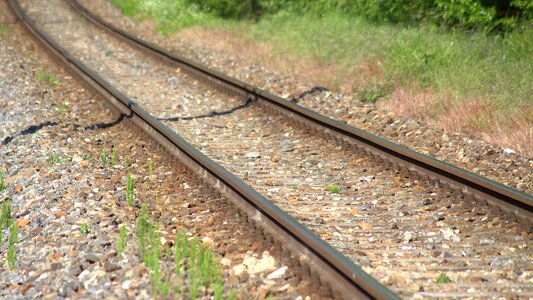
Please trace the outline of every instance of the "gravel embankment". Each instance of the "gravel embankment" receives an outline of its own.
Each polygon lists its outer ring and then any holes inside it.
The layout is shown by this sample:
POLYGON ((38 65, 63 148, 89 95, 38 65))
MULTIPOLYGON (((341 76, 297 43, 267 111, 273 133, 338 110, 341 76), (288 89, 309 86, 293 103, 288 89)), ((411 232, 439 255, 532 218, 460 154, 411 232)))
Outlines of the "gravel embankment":
MULTIPOLYGON (((49 62, 18 24, 12 24, 0 41, 0 168, 6 179, 6 189, 0 192, 0 203, 11 203, 14 220, 18 228, 18 241, 14 245, 16 260, 12 269, 7 262, 9 228, 3 230, 0 245, 0 298, 10 299, 37 298, 53 299, 62 298, 122 299, 127 298, 148 299, 154 296, 149 269, 141 262, 136 227, 140 204, 147 204, 149 220, 160 225, 161 245, 171 245, 178 231, 197 236, 205 246, 213 250, 222 270, 226 293, 233 289, 241 298, 274 296, 280 298, 303 299, 303 295, 316 295, 316 290, 306 281, 301 281, 280 262, 280 247, 258 239, 258 234, 219 197, 181 165, 168 159, 153 142, 131 133, 126 120, 108 128, 93 130, 79 130, 91 125, 116 121, 118 117, 96 103, 102 100, 87 92, 74 80, 49 62), (136 178, 135 206, 130 208, 125 199, 126 176, 129 172, 136 178), (116 252, 120 225, 124 225, 128 232, 126 249, 121 256, 116 252), (100 158, 105 148, 111 161, 113 145, 117 150, 116 165, 104 165, 100 158), (153 176, 149 177, 148 159, 153 161, 153 176), (30 125, 45 124, 41 129, 31 130, 30 125)), ((14 19, 8 12, 4 2, 0 2, 0 24, 12 23, 14 19)), ((173 274, 170 281, 171 291, 175 286, 183 290, 189 284, 173 274)), ((172 274, 174 261, 161 259, 161 274, 172 274)))
MULTIPOLYGON (((529 269, 531 250, 531 234, 518 223, 494 215, 485 207, 471 207, 455 195, 391 172, 348 149, 339 147, 255 106, 228 115, 166 123, 173 129, 222 165, 239 176, 355 261, 376 278, 407 298, 448 296, 467 297, 476 293, 485 297, 494 297, 512 293, 517 296, 530 295, 531 273, 529 269), (434 281, 444 272, 451 282, 443 286, 434 281), (498 289, 490 288, 498 282, 498 289), (337 186, 337 191, 326 191, 337 186)), ((101 70, 103 76, 136 100, 144 108, 156 116, 190 115, 234 105, 236 100, 214 92, 177 71, 111 37, 93 25, 79 22, 72 11, 68 13, 72 22, 60 24, 48 21, 66 9, 61 1, 56 0, 31 9, 31 15, 44 25, 47 31, 94 69, 101 70)))
MULTIPOLYGON (((437 158, 518 189, 529 194, 533 194, 533 158, 524 157, 517 154, 511 149, 505 149, 492 146, 463 134, 455 133, 447 133, 432 126, 420 123, 409 118, 397 116, 374 105, 362 103, 349 96, 336 93, 325 92, 308 96, 298 102, 302 105, 334 118, 411 148, 417 151, 437 158)), ((225 53, 219 49, 185 43, 180 38, 178 33, 167 38, 153 33, 154 29, 149 22, 136 23, 124 16, 106 0, 84 1, 85 6, 109 22, 127 30, 145 39, 218 70, 244 81, 258 86, 273 93, 289 99, 297 96, 313 87, 313 83, 305 82, 279 73, 248 61, 239 60, 237 53, 225 53)))

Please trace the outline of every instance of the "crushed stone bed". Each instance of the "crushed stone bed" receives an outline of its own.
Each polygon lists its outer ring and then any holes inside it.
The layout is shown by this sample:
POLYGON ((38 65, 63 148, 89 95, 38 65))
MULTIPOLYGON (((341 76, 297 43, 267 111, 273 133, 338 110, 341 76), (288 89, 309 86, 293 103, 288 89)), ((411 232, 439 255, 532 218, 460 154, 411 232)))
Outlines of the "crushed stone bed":
MULTIPOLYGON (((7 238, 10 230, 4 228, 0 248, 0 298, 92 298, 121 299, 127 298, 148 299, 154 296, 149 269, 141 262, 135 229, 141 203, 147 204, 150 220, 160 225, 161 243, 171 246, 178 231, 184 230, 189 235, 197 235, 203 245, 213 250, 221 267, 227 295, 233 288, 241 298, 274 296, 283 299, 301 299, 318 296, 320 292, 308 282, 295 276, 290 267, 282 264, 280 246, 264 240, 223 199, 202 183, 180 164, 173 162, 151 141, 131 133, 130 125, 125 120, 109 128, 93 130, 78 130, 94 124, 115 122, 118 117, 97 103, 102 101, 81 88, 71 77, 58 70, 29 38, 19 24, 9 25, 9 32, 0 39, 0 138, 0 170, 4 171, 7 187, 0 195, 1 203, 11 201, 16 224, 19 228, 15 266, 11 270, 7 264, 7 238), (136 179, 135 207, 128 206, 125 197, 126 176, 129 171, 136 179), (120 225, 126 225, 128 236, 126 250, 121 256, 116 253, 120 225), (113 145, 117 150, 116 166, 103 166, 100 156, 105 148, 110 155, 113 145), (50 69, 57 83, 48 84, 37 79, 39 73, 50 69), (52 122, 58 125, 46 125, 32 133, 24 131, 32 125, 45 124, 52 122), (153 160, 153 177, 148 176, 148 159, 153 160)), ((174 267, 172 260, 161 261, 161 270, 171 274, 174 267)), ((184 289, 187 283, 173 275, 170 279, 171 285, 184 289)), ((12 19, 1 1, 1 23, 12 19)), ((211 295, 212 291, 200 291, 207 295, 211 295)))
MULTIPOLYGON (((356 127, 366 130, 379 136, 406 146, 414 150, 466 169, 529 194, 533 194, 533 158, 520 156, 511 149, 503 149, 472 138, 464 134, 443 132, 430 125, 423 124, 406 117, 397 116, 372 104, 361 103, 350 96, 331 92, 308 95, 299 101, 301 105, 356 127)), ((107 21, 144 39, 224 73, 259 87, 277 95, 290 99, 299 96, 302 92, 310 90, 314 86, 312 82, 307 82, 282 74, 277 73, 260 65, 245 61, 214 48, 185 43, 180 38, 179 33, 166 37, 154 33, 154 26, 148 22, 136 23, 121 14, 120 10, 111 5, 108 0, 96 0, 92 1, 82 1, 83 5, 107 21)))
MULTIPOLYGON (((487 207, 471 207, 452 194, 442 191, 437 187, 429 187, 390 171, 341 147, 340 148, 254 106, 226 116, 166 123, 204 152, 267 196, 349 257, 382 282, 406 297, 440 297, 444 295, 462 297, 477 294, 487 297, 506 295, 511 291, 519 297, 532 294, 531 231, 491 213, 487 207), (435 279, 442 273, 449 274, 452 283, 444 285, 436 284, 435 279), (325 192, 326 187, 338 185, 339 193, 325 192)), ((239 103, 237 99, 222 97, 176 71, 157 62, 104 34, 90 25, 77 21, 72 11, 69 24, 74 30, 60 31, 66 24, 50 21, 66 5, 60 1, 52 1, 56 5, 32 9, 31 13, 51 32, 70 50, 137 101, 152 114, 161 117, 192 115, 216 109, 227 108, 239 103)))

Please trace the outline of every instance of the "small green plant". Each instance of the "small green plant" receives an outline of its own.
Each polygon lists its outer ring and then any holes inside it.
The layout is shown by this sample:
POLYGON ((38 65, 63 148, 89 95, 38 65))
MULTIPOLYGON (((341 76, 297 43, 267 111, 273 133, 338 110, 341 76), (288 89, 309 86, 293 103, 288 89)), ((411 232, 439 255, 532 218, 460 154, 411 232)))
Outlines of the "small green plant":
POLYGON ((14 222, 11 212, 12 210, 11 206, 11 202, 9 199, 5 199, 2 203, 2 210, 0 216, 0 246, 2 243, 2 230, 11 226, 14 222))
POLYGON ((60 164, 62 161, 58 156, 56 153, 52 153, 52 155, 51 153, 48 159, 48 162, 55 164, 60 164))
POLYGON ((84 155, 82 158, 82 160, 89 161, 94 161, 94 158, 90 155, 84 155))
POLYGON ((126 200, 129 206, 132 207, 133 207, 135 203, 134 202, 135 184, 135 180, 133 176, 128 171, 126 186, 126 200))
POLYGON ((15 264, 16 258, 16 253, 15 244, 18 240, 18 229, 16 224, 14 223, 13 222, 10 228, 10 232, 8 242, 7 256, 8 264, 11 269, 13 269, 15 264))
POLYGON ((138 242, 139 240, 139 246, 141 257, 144 257, 144 255, 146 251, 146 233, 149 225, 147 213, 147 209, 145 204, 144 203, 141 207, 141 211, 137 219, 137 225, 136 223, 138 242))
POLYGON ((2 211, 0 217, 0 228, 6 228, 10 227, 13 223, 14 221, 12 217, 12 205, 10 200, 9 199, 5 199, 2 203, 2 211))
POLYGON ((90 224, 85 224, 85 223, 80 225, 79 231, 82 236, 84 236, 90 233, 91 231, 91 229, 90 224))
POLYGON ((119 235, 117 243, 117 249, 119 257, 122 253, 123 253, 126 248, 127 244, 127 229, 125 225, 121 225, 119 231, 119 235))
POLYGON ((4 174, 1 169, 0 171, 0 192, 4 191, 6 187, 5 179, 4 174))
POLYGON ((443 273, 444 274, 441 274, 437 277, 436 282, 437 283, 450 283, 451 281, 451 280, 447 275, 443 273))
POLYGON ((340 193, 341 189, 339 185, 329 185, 326 187, 326 191, 327 191, 331 193, 336 194, 340 193))
POLYGON ((103 148, 101 153, 100 156, 101 162, 104 167, 107 167, 109 163, 108 155, 107 150, 106 148, 103 148))
POLYGON ((289 185, 294 189, 296 189, 298 185, 296 182, 293 182, 289 185))
POLYGON ((150 180, 152 178, 153 170, 153 164, 151 158, 148 159, 149 172, 149 176, 150 180))
POLYGON ((66 117, 66 112, 68 103, 66 98, 64 98, 62 103, 59 108, 60 111, 63 117, 66 117))
POLYGON ((40 83, 46 84, 50 86, 54 86, 56 84, 57 80, 55 76, 49 69, 44 69, 46 68, 39 67, 37 71, 37 78, 40 83))
POLYGON ((9 31, 9 29, 6 25, 0 24, 0 38, 4 36, 3 35, 9 31))

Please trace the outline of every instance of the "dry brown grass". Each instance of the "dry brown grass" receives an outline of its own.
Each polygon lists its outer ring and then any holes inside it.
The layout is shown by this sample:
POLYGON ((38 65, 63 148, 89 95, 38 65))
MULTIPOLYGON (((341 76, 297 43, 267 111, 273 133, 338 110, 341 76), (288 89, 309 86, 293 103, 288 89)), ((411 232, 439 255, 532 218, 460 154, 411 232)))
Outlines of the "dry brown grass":
MULTIPOLYGON (((533 157, 533 120, 505 118, 505 120, 496 116, 495 111, 492 107, 479 99, 465 99, 461 101, 453 101, 451 96, 427 90, 422 90, 414 84, 409 88, 396 86, 387 100, 378 102, 378 106, 383 107, 399 115, 407 116, 428 123, 432 123, 448 132, 462 132, 497 146, 511 148, 527 157, 533 157)), ((379 61, 369 61, 357 67, 354 72, 347 74, 334 64, 326 65, 311 57, 299 57, 289 54, 281 55, 273 55, 273 47, 267 44, 240 37, 230 31, 221 29, 209 30, 198 27, 192 27, 181 31, 175 35, 187 43, 210 49, 222 51, 238 59, 261 65, 281 73, 285 73, 300 79, 350 94, 362 88, 384 81, 384 75, 379 61)), ((533 106, 528 108, 533 116, 533 106)))
MULTIPOLYGON (((448 132, 462 132, 497 146, 510 148, 527 157, 533 157, 533 125, 532 120, 507 118, 503 120, 497 116, 496 109, 478 99, 465 99, 459 102, 452 101, 452 96, 439 94, 427 90, 421 91, 415 88, 409 89, 398 88, 392 93, 387 101, 378 102, 378 106, 394 112, 399 115, 408 116, 415 119, 434 124, 438 127, 448 132)), ((533 115, 533 108, 529 108, 532 113, 528 115, 533 115)))

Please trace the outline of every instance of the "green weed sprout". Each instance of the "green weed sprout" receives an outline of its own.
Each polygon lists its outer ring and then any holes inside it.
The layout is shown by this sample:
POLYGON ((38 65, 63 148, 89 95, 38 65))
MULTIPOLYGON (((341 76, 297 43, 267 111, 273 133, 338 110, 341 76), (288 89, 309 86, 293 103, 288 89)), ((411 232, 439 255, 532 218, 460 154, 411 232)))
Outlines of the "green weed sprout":
POLYGON ((330 185, 326 187, 326 190, 331 193, 336 194, 340 193, 341 188, 340 187, 339 185, 330 185))
POLYGON ((123 253, 126 248, 127 244, 127 230, 126 226, 122 224, 120 227, 119 232, 119 237, 117 243, 117 249, 119 257, 122 253, 123 253))
POLYGON ((135 180, 133 176, 128 171, 126 186, 126 200, 129 206, 132 207, 134 206, 134 202, 135 184, 135 180))

